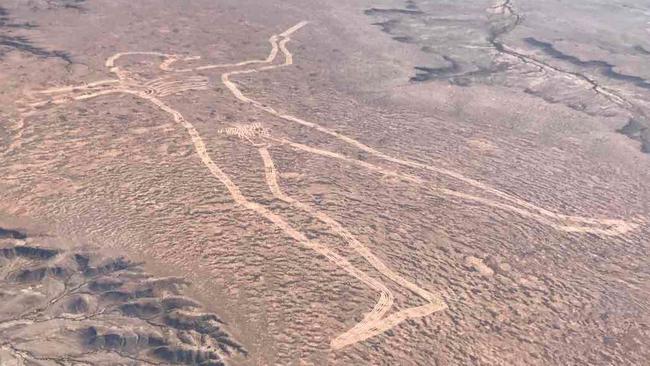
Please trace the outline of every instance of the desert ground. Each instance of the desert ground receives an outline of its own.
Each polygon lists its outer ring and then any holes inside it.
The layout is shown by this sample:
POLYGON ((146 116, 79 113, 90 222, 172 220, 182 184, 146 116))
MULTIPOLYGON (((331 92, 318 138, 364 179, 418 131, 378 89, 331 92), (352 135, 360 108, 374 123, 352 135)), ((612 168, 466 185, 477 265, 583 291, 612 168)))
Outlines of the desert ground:
POLYGON ((284 0, 0 0, 0 365, 647 365, 650 355, 650 6, 645 1, 419 0, 284 0))

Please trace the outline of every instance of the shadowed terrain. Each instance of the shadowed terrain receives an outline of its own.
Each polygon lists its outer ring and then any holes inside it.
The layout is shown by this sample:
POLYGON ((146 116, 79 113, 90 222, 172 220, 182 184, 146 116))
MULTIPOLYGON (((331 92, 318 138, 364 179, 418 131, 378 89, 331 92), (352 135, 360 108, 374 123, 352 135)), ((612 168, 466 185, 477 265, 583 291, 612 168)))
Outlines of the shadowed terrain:
POLYGON ((20 364, 116 364, 158 364, 162 362, 183 365, 224 365, 224 357, 234 353, 245 354, 245 350, 222 329, 223 321, 215 314, 204 311, 200 303, 181 295, 187 283, 179 277, 154 277, 143 271, 140 265, 121 257, 104 256, 98 252, 72 251, 40 246, 37 240, 32 240, 25 235, 12 230, 0 229, 4 238, 0 243, 0 337, 0 361, 3 365, 20 364), (10 233, 15 240, 6 239, 10 233))

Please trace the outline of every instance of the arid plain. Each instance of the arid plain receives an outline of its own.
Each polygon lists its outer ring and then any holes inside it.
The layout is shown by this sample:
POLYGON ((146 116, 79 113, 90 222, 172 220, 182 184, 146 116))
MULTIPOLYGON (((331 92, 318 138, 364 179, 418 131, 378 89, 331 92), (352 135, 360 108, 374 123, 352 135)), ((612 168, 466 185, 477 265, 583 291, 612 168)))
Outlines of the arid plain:
POLYGON ((650 47, 650 6, 642 1, 421 1, 85 0, 3 0, 0 11, 0 365, 138 365, 142 364, 231 365, 644 365, 650 357, 650 47))

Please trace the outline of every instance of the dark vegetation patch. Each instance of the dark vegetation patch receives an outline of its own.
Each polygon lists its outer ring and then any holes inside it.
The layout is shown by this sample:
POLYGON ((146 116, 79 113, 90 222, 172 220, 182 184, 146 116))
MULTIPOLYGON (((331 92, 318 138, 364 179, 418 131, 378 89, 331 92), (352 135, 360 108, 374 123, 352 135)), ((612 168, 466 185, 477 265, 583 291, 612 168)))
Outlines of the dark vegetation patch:
POLYGON ((650 55, 650 51, 642 46, 641 45, 637 45, 633 48, 638 52, 646 55, 650 55))
POLYGON ((421 66, 415 67, 416 71, 416 76, 411 77, 410 81, 415 82, 420 82, 442 78, 446 78, 456 73, 460 72, 461 68, 459 64, 454 60, 447 56, 442 56, 444 60, 448 62, 450 66, 439 67, 435 68, 425 67, 421 66))
POLYGON ((626 125, 616 131, 630 138, 641 142, 641 150, 642 152, 650 154, 650 127, 648 127, 648 123, 639 119, 631 118, 626 125))
POLYGON ((15 23, 11 21, 8 11, 4 8, 0 6, 0 29, 5 28, 21 28, 25 29, 36 28, 36 25, 29 23, 15 23))
POLYGON ((415 2, 416 1, 411 0, 407 0, 409 1, 406 1, 406 9, 411 10, 419 10, 419 8, 415 2))
POLYGON ((630 83, 641 88, 650 90, 650 82, 640 77, 622 73, 615 71, 616 66, 605 61, 597 60, 590 60, 584 61, 577 57, 565 53, 559 50, 551 43, 540 41, 532 37, 528 37, 523 40, 531 46, 539 49, 547 55, 553 58, 567 62, 576 66, 598 70, 602 75, 614 80, 630 83))
POLYGON ((42 248, 29 246, 15 246, 17 247, 3 248, 0 249, 0 256, 5 258, 12 259, 18 257, 29 259, 36 259, 45 260, 50 259, 57 255, 58 251, 51 249, 42 248))
POLYGON ((365 14, 370 16, 375 15, 396 14, 417 15, 421 15, 425 13, 420 10, 412 9, 400 9, 392 8, 388 9, 378 8, 371 8, 364 11, 365 14))
POLYGON ((561 96, 557 96, 550 94, 534 90, 533 88, 526 88, 522 91, 527 94, 543 99, 546 102, 552 104, 562 104, 567 107, 579 112, 584 113, 590 116, 603 116, 589 109, 587 103, 580 101, 575 101, 567 100, 561 96))
POLYGON ((30 23, 16 23, 11 20, 9 13, 5 8, 0 7, 0 59, 9 51, 15 50, 19 51, 43 58, 56 58, 64 61, 69 65, 73 63, 70 55, 64 51, 52 50, 37 46, 32 43, 29 38, 23 35, 16 34, 16 31, 32 29, 38 26, 30 23))
POLYGON ((86 1, 84 0, 59 0, 57 1, 63 8, 75 9, 80 11, 85 10, 85 9, 82 4, 86 1))
POLYGON ((25 233, 17 230, 9 229, 5 229, 1 227, 0 228, 0 239, 5 238, 21 239, 25 239, 27 236, 25 233))
POLYGON ((412 37, 408 36, 394 36, 393 39, 399 42, 406 43, 411 43, 409 44, 415 43, 415 41, 412 37))
POLYGON ((396 19, 391 19, 386 21, 373 23, 371 24, 374 25, 379 26, 383 32, 390 34, 392 34, 392 33, 394 29, 399 23, 400 22, 396 19))
MULTIPOLYGON (((50 50, 35 46, 25 37, 19 36, 12 36, 0 35, 0 45, 8 48, 25 52, 37 56, 45 58, 57 58, 62 60, 69 64, 74 63, 68 53, 62 51, 50 50)), ((7 52, 0 51, 0 58, 7 52)))

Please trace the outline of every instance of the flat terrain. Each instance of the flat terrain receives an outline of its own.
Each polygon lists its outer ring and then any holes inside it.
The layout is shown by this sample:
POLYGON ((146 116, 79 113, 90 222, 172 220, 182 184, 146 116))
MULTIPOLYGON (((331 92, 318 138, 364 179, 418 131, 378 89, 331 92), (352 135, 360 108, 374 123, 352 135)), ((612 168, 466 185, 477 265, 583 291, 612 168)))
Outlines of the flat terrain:
POLYGON ((107 0, 34 0, 0 2, 0 365, 154 364, 221 365, 547 365, 551 364, 642 365, 650 358, 650 73, 650 5, 641 1, 399 1, 107 0))

